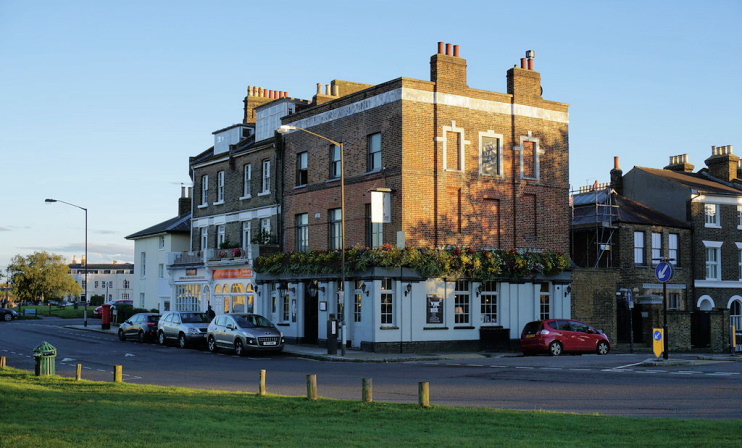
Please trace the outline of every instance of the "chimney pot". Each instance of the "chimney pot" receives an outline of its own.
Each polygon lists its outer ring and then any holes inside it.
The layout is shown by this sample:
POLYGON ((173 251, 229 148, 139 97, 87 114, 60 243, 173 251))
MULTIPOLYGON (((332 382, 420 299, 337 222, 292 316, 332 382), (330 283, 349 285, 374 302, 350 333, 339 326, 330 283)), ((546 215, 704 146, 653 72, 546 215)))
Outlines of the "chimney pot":
POLYGON ((620 157, 616 156, 614 158, 614 169, 619 170, 619 158, 620 157))
POLYGON ((454 45, 453 48, 453 56, 455 57, 459 57, 459 47, 458 45, 454 45))
POLYGON ((521 58, 521 67, 519 68, 524 69, 528 68, 526 66, 526 58, 521 58))
POLYGON ((443 54, 444 52, 444 42, 438 42, 438 54, 443 54))
POLYGON ((446 43, 446 49, 445 54, 450 56, 451 54, 451 45, 450 43, 446 43))

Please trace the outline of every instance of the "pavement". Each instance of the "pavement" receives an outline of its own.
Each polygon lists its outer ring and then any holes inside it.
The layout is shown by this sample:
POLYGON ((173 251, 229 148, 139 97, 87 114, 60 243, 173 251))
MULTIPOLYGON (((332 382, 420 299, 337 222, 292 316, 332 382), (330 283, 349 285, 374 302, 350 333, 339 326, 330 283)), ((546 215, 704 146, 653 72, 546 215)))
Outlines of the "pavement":
MULTIPOLYGON (((521 352, 456 352, 434 353, 383 353, 371 352, 354 349, 347 349, 344 355, 338 348, 337 354, 329 354, 327 348, 312 345, 290 344, 285 344, 283 353, 288 355, 324 361, 337 362, 375 362, 380 363, 443 360, 512 357, 522 356, 521 352)), ((728 361, 742 362, 742 354, 690 353, 682 353, 682 357, 674 356, 670 359, 656 358, 652 357, 637 365, 643 366, 689 366, 728 361)), ((65 325, 66 328, 117 335, 118 328, 113 326, 109 329, 102 329, 101 324, 87 325, 65 325)), ((615 350, 610 353, 626 353, 623 351, 615 350)))

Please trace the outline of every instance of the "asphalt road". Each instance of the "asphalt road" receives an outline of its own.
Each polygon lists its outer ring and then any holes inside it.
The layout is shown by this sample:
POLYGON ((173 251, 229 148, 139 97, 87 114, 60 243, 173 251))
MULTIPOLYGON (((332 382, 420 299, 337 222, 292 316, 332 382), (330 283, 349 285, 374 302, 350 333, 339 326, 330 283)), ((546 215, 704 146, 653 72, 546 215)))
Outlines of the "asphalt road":
MULTIPOLYGON (((705 418, 715 419, 742 418, 742 362, 731 361, 726 357, 677 365, 644 366, 639 363, 654 357, 649 353, 550 357, 546 356, 527 357, 499 354, 484 357, 480 354, 462 355, 454 359, 390 363, 330 362, 278 355, 239 358, 228 352, 213 354, 198 348, 184 349, 147 343, 121 342, 113 335, 63 328, 70 321, 46 317, 39 320, 0 322, 0 356, 5 356, 9 367, 34 370, 33 349, 45 340, 57 348, 56 374, 74 378, 77 363, 83 366, 83 380, 112 381, 114 365, 122 365, 124 382, 257 393, 260 370, 266 370, 268 392, 283 395, 306 396, 306 375, 316 373, 320 397, 360 401, 362 378, 372 378, 374 402, 417 403, 419 382, 429 382, 431 404, 530 410, 539 410, 644 417, 705 418)), ((692 355, 672 354, 671 361, 696 359, 692 355)))

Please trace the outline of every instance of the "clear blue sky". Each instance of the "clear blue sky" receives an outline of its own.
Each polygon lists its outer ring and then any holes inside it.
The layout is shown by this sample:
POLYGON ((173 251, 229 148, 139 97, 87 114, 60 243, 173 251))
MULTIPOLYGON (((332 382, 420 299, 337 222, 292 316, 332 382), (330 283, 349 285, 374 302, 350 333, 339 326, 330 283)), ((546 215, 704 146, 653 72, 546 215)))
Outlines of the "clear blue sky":
POLYGON ((536 52, 535 69, 541 73, 545 99, 570 104, 570 181, 573 187, 606 181, 616 155, 625 173, 634 166, 665 167, 671 155, 687 153, 698 170, 714 145, 736 145, 735 154, 742 155, 742 39, 740 35, 742 1, 446 1, 188 1, 73 1, 0 0, 0 270, 16 255, 43 249, 70 258, 83 254, 84 213, 64 204, 44 204, 44 198, 60 199, 89 209, 89 262, 134 261, 133 243, 123 237, 175 216, 181 183, 189 184, 188 159, 213 145, 212 132, 241 121, 243 100, 248 84, 288 92, 292 96, 310 100, 318 84, 337 79, 375 84, 402 76, 429 80, 429 60, 439 41, 460 45, 460 55, 468 61, 468 86, 505 93, 505 74, 530 48, 536 52))

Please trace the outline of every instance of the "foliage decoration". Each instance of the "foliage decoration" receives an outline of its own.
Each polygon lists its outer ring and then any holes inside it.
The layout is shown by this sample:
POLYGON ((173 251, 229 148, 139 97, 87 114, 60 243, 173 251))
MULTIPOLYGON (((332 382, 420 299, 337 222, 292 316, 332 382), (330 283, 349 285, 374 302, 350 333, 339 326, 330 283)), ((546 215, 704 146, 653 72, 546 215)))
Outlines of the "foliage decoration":
MULTIPOLYGON (((374 267, 395 268, 410 268, 416 270, 424 278, 469 278, 481 280, 505 279, 518 279, 538 275, 553 275, 563 271, 570 266, 571 260, 566 254, 551 251, 535 252, 512 250, 476 250, 457 246, 445 248, 408 248, 401 249, 389 244, 385 244, 378 248, 355 246, 345 250, 346 272, 350 274, 366 271, 374 267)), ((280 252, 258 257, 255 261, 253 268, 258 273, 272 275, 329 275, 341 272, 342 254, 340 250, 326 251, 314 251, 285 253, 280 252)))

